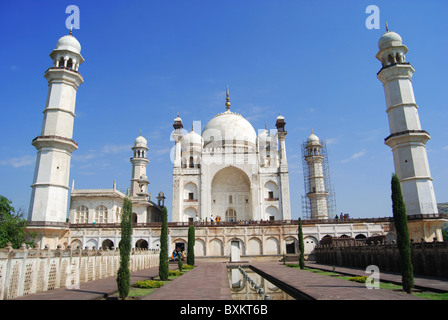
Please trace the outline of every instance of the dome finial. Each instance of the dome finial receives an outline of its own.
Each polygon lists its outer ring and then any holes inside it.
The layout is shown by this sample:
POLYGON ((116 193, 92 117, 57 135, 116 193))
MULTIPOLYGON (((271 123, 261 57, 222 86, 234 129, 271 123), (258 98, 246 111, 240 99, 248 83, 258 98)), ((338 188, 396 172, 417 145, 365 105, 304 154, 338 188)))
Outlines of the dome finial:
POLYGON ((225 106, 226 104, 226 109, 229 110, 230 108, 231 103, 230 105, 229 92, 228 86, 227 84, 226 97, 226 102, 225 106))
POLYGON ((72 31, 73 25, 71 25, 69 35, 72 35, 72 31))
POLYGON ((140 136, 142 136, 142 130, 140 128, 140 136))
POLYGON ((386 32, 390 32, 389 31, 387 20, 386 21, 386 32))

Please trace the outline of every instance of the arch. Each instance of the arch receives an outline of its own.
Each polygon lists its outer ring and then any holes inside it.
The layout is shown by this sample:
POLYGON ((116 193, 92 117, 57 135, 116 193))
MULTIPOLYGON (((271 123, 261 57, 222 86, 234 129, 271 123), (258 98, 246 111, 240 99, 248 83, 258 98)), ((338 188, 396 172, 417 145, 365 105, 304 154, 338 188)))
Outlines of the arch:
POLYGON ((236 192, 243 191, 249 191, 251 187, 251 182, 249 177, 247 173, 243 170, 234 166, 230 165, 221 169, 213 175, 211 187, 212 187, 212 193, 214 188, 219 190, 236 192))
POLYGON ((223 254, 223 244, 221 240, 216 238, 212 239, 211 239, 209 243, 209 252, 208 256, 222 256, 223 254))
POLYGON ((122 212, 121 208, 117 207, 116 210, 115 221, 116 223, 120 223, 121 221, 122 216, 122 212))
POLYGON ((317 245, 318 244, 318 240, 314 237, 312 236, 308 236, 304 238, 304 253, 308 255, 314 254, 314 249, 317 245))
POLYGON ((143 239, 139 239, 135 244, 135 247, 141 249, 148 249, 149 246, 147 241, 143 239))
POLYGON ((89 211, 87 207, 83 205, 81 205, 76 209, 75 213, 74 222, 76 224, 80 224, 87 223, 88 221, 88 213, 89 211))
POLYGON ((253 237, 248 240, 247 249, 247 255, 261 255, 262 253, 262 244, 260 239, 256 237, 253 237))
POLYGON ((363 234, 357 234, 355 237, 355 239, 361 240, 362 239, 367 239, 367 236, 363 234))
POLYGON ((289 236, 284 239, 286 253, 289 254, 294 254, 298 252, 297 244, 297 240, 295 237, 289 236))
POLYGON ((270 199, 268 200, 278 199, 279 197, 279 191, 277 183, 271 180, 267 182, 266 182, 264 187, 265 189, 265 198, 270 199))
POLYGON ((93 247, 98 248, 98 244, 96 240, 92 239, 88 240, 85 246, 89 249, 93 249, 93 247))
POLYGON ((198 198, 198 189, 196 184, 192 182, 188 182, 184 187, 184 199, 187 200, 197 200, 198 198))
POLYGON ((245 243, 242 238, 236 237, 232 237, 234 238, 229 239, 226 244, 225 253, 223 254, 229 254, 230 256, 231 252, 232 242, 237 241, 239 242, 239 245, 240 255, 246 255, 246 247, 245 243))
POLYGON ((107 216, 108 212, 107 208, 103 205, 100 205, 96 207, 95 210, 94 222, 99 223, 107 223, 107 216))
POLYGON ((251 207, 251 182, 246 172, 239 168, 232 166, 228 166, 214 173, 211 183, 211 213, 214 216, 218 216, 225 217, 226 212, 229 208, 229 203, 231 198, 231 206, 236 212, 235 220, 244 220, 253 219, 251 207))
POLYGON ((265 244, 265 248, 264 253, 267 254, 278 254, 280 253, 279 242, 275 237, 270 237, 266 239, 265 244))
POLYGON ((189 207, 184 210, 184 222, 188 222, 192 220, 189 219, 194 219, 191 221, 196 221, 197 211, 196 209, 192 207, 189 207))
POLYGON ((69 69, 73 69, 74 68, 73 59, 71 58, 70 57, 67 61, 67 66, 65 66, 69 69))
POLYGON ((108 239, 105 239, 102 243, 102 249, 105 250, 107 249, 112 250, 114 248, 114 244, 112 240, 108 239))
POLYGON ((151 244, 151 249, 156 250, 160 250, 160 239, 155 239, 151 244))
POLYGON ((137 223, 138 221, 138 216, 134 211, 132 214, 132 223, 137 223))
POLYGON ((205 242, 201 239, 197 238, 195 239, 194 252, 195 256, 204 256, 206 255, 205 248, 205 242))
POLYGON ((320 243, 320 245, 324 245, 331 244, 333 236, 332 238, 332 236, 327 234, 326 236, 325 234, 325 236, 321 238, 320 243))
POLYGON ((71 245, 72 249, 82 249, 82 242, 80 240, 76 239, 77 240, 73 240, 70 245, 71 245))
POLYGON ((225 216, 225 221, 230 221, 228 222, 236 221, 237 219, 237 217, 236 210, 232 208, 228 208, 226 211, 225 216))
POLYGON ((280 220, 280 214, 278 208, 274 206, 268 206, 265 211, 267 221, 268 220, 280 220))

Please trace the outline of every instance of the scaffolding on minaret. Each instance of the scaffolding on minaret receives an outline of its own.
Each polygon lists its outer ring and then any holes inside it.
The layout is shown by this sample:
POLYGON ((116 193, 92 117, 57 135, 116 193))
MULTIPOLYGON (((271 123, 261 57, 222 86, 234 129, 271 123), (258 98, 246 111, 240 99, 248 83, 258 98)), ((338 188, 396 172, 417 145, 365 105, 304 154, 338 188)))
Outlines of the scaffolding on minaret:
MULTIPOLYGON (((329 219, 333 219, 336 214, 336 198, 335 194, 334 187, 331 182, 329 165, 328 158, 328 153, 325 139, 321 139, 320 144, 322 145, 321 150, 321 155, 324 157, 322 162, 322 166, 324 178, 325 190, 328 194, 326 204, 327 202, 327 211, 329 219)), ((307 142, 304 142, 301 149, 302 153, 302 160, 304 180, 304 185, 305 193, 301 196, 302 202, 302 217, 305 221, 311 219, 311 203, 310 198, 307 197, 307 194, 311 192, 310 187, 309 171, 309 167, 308 163, 305 159, 307 152, 306 150, 307 142)), ((319 207, 318 209, 319 213, 321 211, 319 207)))

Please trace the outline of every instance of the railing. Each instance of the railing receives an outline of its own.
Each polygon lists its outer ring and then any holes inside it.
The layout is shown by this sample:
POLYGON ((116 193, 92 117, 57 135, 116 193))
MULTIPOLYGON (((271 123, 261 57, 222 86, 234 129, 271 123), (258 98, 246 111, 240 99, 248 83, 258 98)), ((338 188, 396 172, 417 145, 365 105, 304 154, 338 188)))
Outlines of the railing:
MULTIPOLYGON (((9 243, 6 248, 0 250, 0 300, 9 299, 58 288, 79 289, 79 284, 117 275, 120 259, 119 250, 85 249, 67 247, 67 249, 63 249, 59 246, 56 250, 34 248, 28 250, 24 244, 20 249, 13 250, 9 243)), ((129 268, 131 272, 159 266, 159 250, 132 249, 129 268)))
MULTIPOLYGON (((263 225, 267 226, 272 225, 298 225, 298 220, 293 219, 291 220, 251 220, 229 221, 222 221, 218 222, 214 221, 174 222, 168 222, 168 227, 183 227, 192 225, 197 226, 215 227, 220 226, 226 227, 227 226, 252 226, 263 225)), ((321 219, 302 219, 302 225, 319 224, 336 224, 359 223, 368 223, 393 222, 393 217, 381 217, 377 218, 355 218, 321 219)), ((114 223, 78 224, 70 223, 70 228, 121 228, 120 223, 114 223)), ((408 215, 408 220, 433 219, 448 219, 448 215, 446 214, 436 213, 438 214, 412 215, 408 215)), ((133 227, 153 227, 157 228, 161 227, 161 222, 150 222, 148 223, 133 223, 133 227)))

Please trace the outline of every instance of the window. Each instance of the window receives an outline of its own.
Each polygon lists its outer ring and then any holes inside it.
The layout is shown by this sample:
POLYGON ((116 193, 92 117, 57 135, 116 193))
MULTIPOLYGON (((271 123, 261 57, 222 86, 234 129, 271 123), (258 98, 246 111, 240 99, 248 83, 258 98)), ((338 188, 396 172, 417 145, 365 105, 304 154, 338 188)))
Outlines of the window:
POLYGON ((107 209, 105 206, 101 205, 97 207, 96 207, 95 211, 94 222, 99 223, 107 223, 107 209))
POLYGON ((194 198, 194 193, 190 192, 188 195, 188 199, 190 200, 193 200, 194 198))
POLYGON ((226 212, 226 221, 236 221, 236 212, 233 208, 229 208, 226 212))
POLYGON ((273 199, 274 197, 274 192, 273 191, 269 191, 268 194, 268 198, 273 199))
POLYGON ((229 195, 229 204, 233 204, 233 200, 232 195, 229 195))
POLYGON ((74 223, 78 224, 79 223, 87 223, 88 219, 88 209, 86 206, 82 205, 76 209, 74 220, 74 223))

